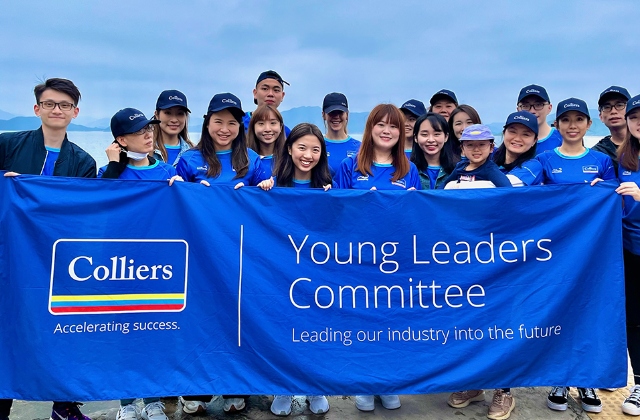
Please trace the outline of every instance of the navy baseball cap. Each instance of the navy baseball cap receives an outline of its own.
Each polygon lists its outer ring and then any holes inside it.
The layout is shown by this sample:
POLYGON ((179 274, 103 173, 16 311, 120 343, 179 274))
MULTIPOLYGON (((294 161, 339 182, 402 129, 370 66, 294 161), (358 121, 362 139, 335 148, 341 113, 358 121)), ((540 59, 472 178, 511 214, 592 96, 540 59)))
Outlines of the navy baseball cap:
POLYGON ((611 98, 616 96, 620 97, 624 97, 627 102, 631 97, 626 88, 618 86, 611 86, 604 90, 600 95, 598 102, 599 108, 605 102, 611 98))
POLYGON ((628 100, 627 105, 625 116, 626 118, 630 112, 636 109, 640 108, 640 95, 637 95, 632 98, 628 100))
POLYGON ((164 90, 160 95, 156 103, 156 109, 166 109, 178 106, 184 108, 187 112, 191 112, 187 106, 187 99, 185 95, 181 92, 177 90, 164 90))
POLYGON ((234 95, 230 93, 221 93, 215 95, 211 100, 208 107, 208 112, 218 112, 227 109, 237 118, 241 119, 245 113, 243 112, 240 99, 234 95))
POLYGON ((432 105, 439 100, 448 100, 454 102, 457 106, 458 102, 458 101, 454 92, 450 90, 445 89, 441 89, 441 90, 437 92, 432 96, 430 100, 430 104, 432 105))
POLYGON ((521 89, 517 102, 519 103, 525 98, 529 96, 536 96, 540 98, 546 102, 550 102, 550 100, 546 90, 544 87, 538 85, 532 84, 525 87, 521 89))
POLYGON ((487 140, 494 141, 494 137, 490 129, 487 125, 479 124, 475 124, 465 127, 459 141, 479 140, 487 140))
POLYGON ((508 117, 504 126, 505 130, 509 125, 516 124, 521 124, 528 128, 535 133, 536 137, 538 134, 538 128, 537 117, 529 112, 525 111, 520 111, 511 113, 508 117))
POLYGON ((333 111, 337 110, 345 112, 349 112, 347 99, 345 95, 337 92, 332 93, 328 94, 324 97, 323 104, 322 108, 324 113, 327 114, 333 111))
POLYGON ((420 100, 410 99, 403 104, 400 108, 401 110, 405 110, 411 113, 417 117, 419 117, 426 114, 426 110, 425 105, 420 100))
POLYGON ((574 98, 569 98, 558 103, 556 110, 556 120, 558 120, 560 116, 567 112, 572 111, 577 111, 585 115, 590 118, 590 116, 586 102, 580 99, 574 98))
POLYGON ((141 111, 133 108, 127 108, 119 110, 112 118, 110 125, 112 134, 114 138, 128 134, 135 133, 150 124, 158 124, 160 121, 156 119, 147 119, 141 111))
POLYGON ((288 82, 284 81, 280 75, 276 72, 272 70, 268 70, 266 71, 261 73, 258 78, 256 83, 256 87, 262 80, 270 78, 270 79, 274 79, 280 83, 283 88, 284 83, 285 84, 290 85, 288 82))

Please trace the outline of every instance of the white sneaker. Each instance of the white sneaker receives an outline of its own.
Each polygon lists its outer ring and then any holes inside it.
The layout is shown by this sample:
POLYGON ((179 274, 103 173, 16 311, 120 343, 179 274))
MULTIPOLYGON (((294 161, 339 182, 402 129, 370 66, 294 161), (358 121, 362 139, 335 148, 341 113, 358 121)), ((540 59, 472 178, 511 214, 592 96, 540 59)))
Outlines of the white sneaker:
POLYGON ((206 403, 199 401, 191 401, 185 400, 181 395, 178 400, 181 402, 183 411, 188 414, 202 414, 206 412, 206 403))
POLYGON ((622 411, 627 414, 634 416, 640 416, 640 385, 636 385, 631 388, 629 397, 625 399, 622 405, 622 411))
POLYGON ((123 406, 121 406, 116 415, 116 420, 139 420, 140 416, 137 405, 133 403, 123 406))
POLYGON ((271 405, 270 409, 273 414, 277 416, 287 416, 291 413, 291 409, 292 397, 290 396, 283 396, 279 395, 274 397, 274 399, 271 405))
POLYGON ((325 396, 307 396, 306 399, 309 405, 309 409, 315 414, 323 414, 329 411, 330 407, 328 400, 325 396))
POLYGON ((223 408, 224 412, 235 412, 243 410, 245 407, 245 399, 243 398, 225 398, 224 400, 224 404, 223 408))
POLYGON ((380 395, 381 402, 384 408, 390 410, 397 409, 401 407, 401 403, 398 395, 380 395))
POLYGON ((375 401, 373 395, 355 395, 355 405, 358 410, 363 411, 373 411, 375 407, 375 401))
POLYGON ((153 402, 148 404, 144 407, 142 411, 141 416, 143 420, 168 420, 168 419, 164 411, 164 407, 165 407, 163 403, 159 401, 153 402))

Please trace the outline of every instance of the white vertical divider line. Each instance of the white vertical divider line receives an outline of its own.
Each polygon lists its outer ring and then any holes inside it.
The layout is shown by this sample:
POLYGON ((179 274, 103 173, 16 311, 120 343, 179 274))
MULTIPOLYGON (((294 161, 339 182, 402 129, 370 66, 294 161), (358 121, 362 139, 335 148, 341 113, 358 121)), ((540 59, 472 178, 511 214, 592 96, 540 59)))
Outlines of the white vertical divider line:
POLYGON ((241 308, 242 286, 242 281, 243 259, 243 238, 244 228, 242 224, 240 227, 240 243, 239 266, 239 278, 238 301, 238 347, 241 347, 241 308))

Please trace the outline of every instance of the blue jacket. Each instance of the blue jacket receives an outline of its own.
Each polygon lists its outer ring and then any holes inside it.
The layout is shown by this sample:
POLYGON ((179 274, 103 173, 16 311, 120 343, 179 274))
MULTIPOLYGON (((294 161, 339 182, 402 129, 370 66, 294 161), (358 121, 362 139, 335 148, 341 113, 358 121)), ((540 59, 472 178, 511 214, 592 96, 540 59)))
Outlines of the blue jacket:
MULTIPOLYGON (((0 170, 12 171, 21 174, 41 175, 48 152, 45 147, 42 127, 36 130, 0 134, 0 170)), ((53 176, 59 176, 95 178, 97 173, 96 162, 90 155, 77 145, 69 141, 66 136, 61 146, 59 155, 54 167, 53 176)))

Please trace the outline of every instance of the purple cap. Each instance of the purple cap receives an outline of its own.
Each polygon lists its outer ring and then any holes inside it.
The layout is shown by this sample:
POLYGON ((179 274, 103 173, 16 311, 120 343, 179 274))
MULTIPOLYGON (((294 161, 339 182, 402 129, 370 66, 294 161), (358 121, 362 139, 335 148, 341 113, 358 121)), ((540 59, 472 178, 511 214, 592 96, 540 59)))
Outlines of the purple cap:
POLYGON ((464 129, 459 141, 481 140, 487 140, 494 141, 494 137, 489 127, 485 125, 481 124, 476 124, 468 126, 464 129))

